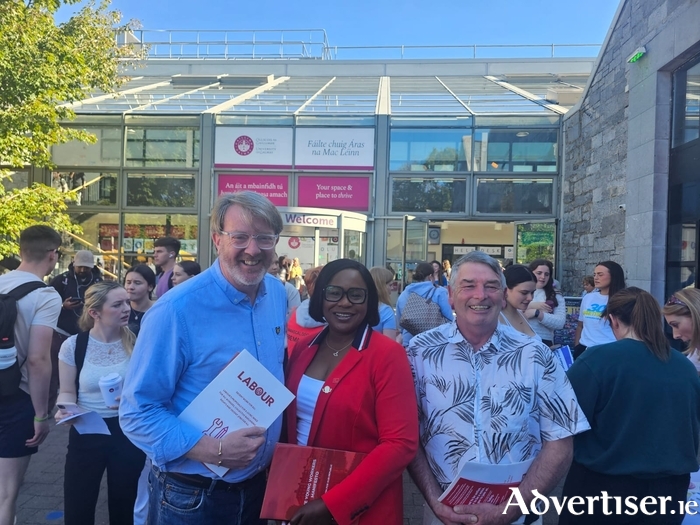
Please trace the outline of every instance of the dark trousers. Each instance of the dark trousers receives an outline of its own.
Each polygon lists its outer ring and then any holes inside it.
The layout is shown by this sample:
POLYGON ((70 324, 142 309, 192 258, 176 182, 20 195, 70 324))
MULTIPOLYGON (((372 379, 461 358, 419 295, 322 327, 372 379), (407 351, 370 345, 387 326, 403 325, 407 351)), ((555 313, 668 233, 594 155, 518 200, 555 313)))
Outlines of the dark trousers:
POLYGON ((656 478, 641 478, 625 475, 618 476, 602 474, 591 470, 578 463, 573 462, 564 484, 562 497, 582 496, 601 497, 604 490, 609 497, 621 497, 620 513, 616 513, 616 503, 609 498, 607 507, 610 515, 605 515, 602 501, 596 501, 593 505, 593 513, 589 515, 587 505, 580 505, 574 509, 578 512, 585 509, 582 515, 569 514, 567 506, 560 516, 559 525, 680 525, 685 517, 679 511, 679 503, 686 500, 690 477, 689 474, 656 478), (626 498, 634 497, 637 506, 645 496, 653 496, 657 504, 645 507, 652 515, 647 515, 639 510, 631 516, 624 512, 631 509, 625 505, 626 498), (672 498, 665 505, 665 514, 660 514, 659 498, 665 496, 672 498))
POLYGON ((112 435, 90 434, 80 434, 72 427, 70 431, 64 478, 65 525, 94 525, 96 505, 103 473, 107 470, 108 508, 110 525, 133 525, 134 504, 136 497, 138 479, 145 462, 145 455, 128 440, 119 427, 118 417, 104 419, 112 435))
POLYGON ((575 345, 573 349, 572 356, 575 361, 587 348, 587 346, 579 343, 579 344, 575 345))

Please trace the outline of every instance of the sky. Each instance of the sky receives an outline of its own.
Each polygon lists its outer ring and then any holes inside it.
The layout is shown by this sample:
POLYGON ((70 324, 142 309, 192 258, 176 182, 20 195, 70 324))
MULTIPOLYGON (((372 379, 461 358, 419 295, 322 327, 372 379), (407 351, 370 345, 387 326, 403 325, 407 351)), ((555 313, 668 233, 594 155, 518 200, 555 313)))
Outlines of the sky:
MULTIPOLYGON (((240 1, 220 0, 112 0, 112 8, 121 12, 124 20, 137 19, 144 29, 228 30, 275 29, 324 29, 332 46, 519 44, 602 44, 618 5, 618 0, 452 0, 269 0, 240 1)), ((71 7, 63 7, 56 16, 59 22, 71 14, 71 7)))

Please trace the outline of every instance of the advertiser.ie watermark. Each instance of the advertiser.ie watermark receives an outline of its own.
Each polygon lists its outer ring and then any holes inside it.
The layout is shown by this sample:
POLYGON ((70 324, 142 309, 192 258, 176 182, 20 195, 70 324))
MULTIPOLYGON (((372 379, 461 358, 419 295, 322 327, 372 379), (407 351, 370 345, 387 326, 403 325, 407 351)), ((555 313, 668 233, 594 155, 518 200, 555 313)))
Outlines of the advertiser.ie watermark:
POLYGON ((543 496, 536 490, 532 490, 533 498, 528 506, 517 487, 513 487, 503 514, 507 512, 510 506, 517 506, 522 514, 527 515, 531 514, 542 515, 548 512, 551 506, 560 515, 565 509, 572 515, 594 514, 597 506, 604 515, 635 515, 640 512, 648 516, 670 514, 693 515, 697 514, 698 503, 692 500, 686 501, 673 501, 670 496, 657 497, 647 496, 640 498, 633 496, 622 497, 618 496, 609 496, 606 491, 601 491, 601 496, 576 496, 559 498, 543 496))

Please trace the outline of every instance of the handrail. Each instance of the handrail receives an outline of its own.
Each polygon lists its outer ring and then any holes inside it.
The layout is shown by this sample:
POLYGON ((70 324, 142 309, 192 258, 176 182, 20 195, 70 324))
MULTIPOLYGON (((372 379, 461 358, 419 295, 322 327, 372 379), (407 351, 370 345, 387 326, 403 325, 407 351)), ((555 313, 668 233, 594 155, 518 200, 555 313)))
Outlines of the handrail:
POLYGON ((601 48, 600 44, 485 44, 419 45, 330 46, 325 29, 300 29, 290 30, 263 29, 259 30, 132 30, 116 34, 117 42, 121 45, 144 46, 148 58, 182 59, 187 58, 212 59, 317 59, 325 60, 342 59, 392 59, 449 58, 468 59, 517 58, 591 58, 597 56, 601 48))
POLYGON ((416 54, 415 58, 551 58, 562 57, 571 58, 576 56, 590 58, 598 55, 601 44, 550 44, 485 44, 451 45, 388 45, 366 46, 331 46, 331 58, 335 59, 342 58, 357 58, 355 57, 340 57, 341 51, 390 51, 395 52, 393 58, 407 59, 410 51, 429 51, 438 50, 450 52, 442 56, 429 56, 416 54), (498 56, 488 55, 487 50, 510 50, 511 54, 498 56), (589 52, 581 54, 573 53, 578 50, 589 50, 589 52), (455 56, 455 52, 462 52, 466 52, 455 56), (525 53, 532 50, 536 53, 525 53), (572 53, 566 55, 565 50, 572 53))

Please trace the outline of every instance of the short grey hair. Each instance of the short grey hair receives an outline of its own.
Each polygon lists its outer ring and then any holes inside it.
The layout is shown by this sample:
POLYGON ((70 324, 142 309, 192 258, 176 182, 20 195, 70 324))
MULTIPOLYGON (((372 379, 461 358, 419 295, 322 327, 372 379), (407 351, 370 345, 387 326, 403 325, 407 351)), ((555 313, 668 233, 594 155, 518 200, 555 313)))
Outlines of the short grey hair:
POLYGON ((241 207, 245 216, 251 221, 258 220, 263 222, 272 229, 275 234, 280 234, 283 228, 283 223, 282 218, 276 207, 265 197, 257 193, 250 191, 241 191, 241 192, 221 194, 216 201, 212 210, 210 222, 210 229, 212 234, 223 232, 224 217, 231 206, 237 205, 241 207))
POLYGON ((502 289, 506 289, 506 280, 500 265, 497 260, 481 251, 471 251, 457 260, 457 262, 453 264, 449 280, 450 289, 454 289, 459 271, 460 266, 467 263, 477 263, 486 265, 498 275, 500 279, 502 289))

